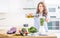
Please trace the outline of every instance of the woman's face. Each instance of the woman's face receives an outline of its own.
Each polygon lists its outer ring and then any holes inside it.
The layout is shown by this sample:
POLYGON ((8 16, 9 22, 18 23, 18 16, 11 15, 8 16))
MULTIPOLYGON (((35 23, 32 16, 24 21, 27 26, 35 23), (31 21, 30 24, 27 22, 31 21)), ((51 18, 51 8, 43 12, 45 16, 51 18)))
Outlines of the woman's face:
POLYGON ((43 12, 44 8, 42 4, 39 4, 39 8, 40 12, 43 12))

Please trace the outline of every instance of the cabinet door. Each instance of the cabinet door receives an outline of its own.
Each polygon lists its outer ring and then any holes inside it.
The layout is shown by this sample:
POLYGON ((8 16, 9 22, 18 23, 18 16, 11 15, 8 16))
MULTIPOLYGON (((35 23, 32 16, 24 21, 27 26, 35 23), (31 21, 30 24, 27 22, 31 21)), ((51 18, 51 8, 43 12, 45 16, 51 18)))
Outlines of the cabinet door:
POLYGON ((0 12, 8 12, 8 8, 9 0, 0 0, 0 12))

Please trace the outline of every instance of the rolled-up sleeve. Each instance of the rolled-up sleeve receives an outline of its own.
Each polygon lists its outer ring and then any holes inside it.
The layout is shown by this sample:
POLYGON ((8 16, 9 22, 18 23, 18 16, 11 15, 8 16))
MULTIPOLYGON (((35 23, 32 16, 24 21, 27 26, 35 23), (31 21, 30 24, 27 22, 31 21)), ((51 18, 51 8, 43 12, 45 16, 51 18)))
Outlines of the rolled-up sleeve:
POLYGON ((50 21, 50 16, 48 14, 46 17, 48 20, 49 23, 50 21))

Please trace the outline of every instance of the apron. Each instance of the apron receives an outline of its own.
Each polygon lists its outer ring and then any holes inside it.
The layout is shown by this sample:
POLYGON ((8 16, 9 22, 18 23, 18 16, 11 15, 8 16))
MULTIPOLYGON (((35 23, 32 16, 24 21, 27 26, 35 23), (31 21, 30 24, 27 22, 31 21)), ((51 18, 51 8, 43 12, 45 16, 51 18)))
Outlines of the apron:
POLYGON ((39 17, 34 17, 34 26, 38 31, 38 32, 42 34, 46 34, 46 32, 48 32, 47 22, 44 20, 43 26, 41 26, 40 22, 40 18, 44 18, 45 20, 45 17, 41 15, 43 14, 40 14, 39 17))

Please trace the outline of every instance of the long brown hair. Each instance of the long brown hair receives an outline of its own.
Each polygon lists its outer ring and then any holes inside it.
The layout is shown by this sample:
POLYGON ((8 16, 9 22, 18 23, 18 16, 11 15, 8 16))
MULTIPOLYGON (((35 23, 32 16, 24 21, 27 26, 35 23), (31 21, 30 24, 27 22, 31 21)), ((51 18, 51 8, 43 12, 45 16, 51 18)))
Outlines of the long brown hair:
POLYGON ((42 4, 44 8, 43 9, 43 16, 46 16, 47 14, 47 10, 44 3, 43 2, 39 2, 37 6, 37 12, 35 13, 39 14, 40 10, 39 9, 39 5, 42 4))

